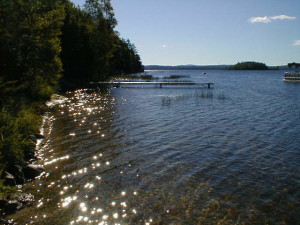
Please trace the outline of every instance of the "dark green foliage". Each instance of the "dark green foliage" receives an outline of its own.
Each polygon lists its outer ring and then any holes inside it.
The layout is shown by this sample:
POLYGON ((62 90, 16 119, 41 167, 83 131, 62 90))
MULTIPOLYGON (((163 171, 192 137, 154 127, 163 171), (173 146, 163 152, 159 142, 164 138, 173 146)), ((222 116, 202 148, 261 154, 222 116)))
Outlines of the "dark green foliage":
POLYGON ((3 185, 4 181, 0 179, 0 200, 6 200, 11 196, 16 193, 16 189, 15 187, 11 187, 9 186, 3 185))
POLYGON ((1 152, 1 157, 0 161, 2 166, 7 169, 7 164, 11 162, 14 164, 18 164, 18 165, 23 163, 23 153, 21 148, 24 144, 22 140, 21 134, 18 129, 17 120, 18 119, 14 118, 10 115, 4 111, 2 113, 1 111, 0 128, 0 134, 1 140, 0 144, 1 152))
POLYGON ((66 16, 62 31, 62 49, 61 58, 63 63, 64 75, 61 81, 64 85, 73 82, 82 84, 92 81, 99 81, 104 80, 114 74, 129 73, 135 73, 143 70, 140 58, 133 44, 120 38, 114 28, 117 23, 114 17, 114 13, 109 0, 87 0, 83 9, 76 7, 67 0, 65 4, 66 16))
MULTIPOLYGON (((0 22, 0 29, 1 33, 0 42, 0 69, 2 82, 8 85, 8 92, 13 94, 14 99, 19 99, 21 103, 24 99, 37 100, 47 99, 55 92, 55 88, 62 68, 62 65, 59 56, 61 50, 59 37, 61 33, 61 28, 64 16, 63 6, 59 0, 33 0, 29 1, 21 0, 3 0, 1 3, 1 11, 2 19, 0 22)), ((5 99, 1 98, 2 102, 5 103, 5 99)))
POLYGON ((50 96, 58 90, 60 84, 64 84, 72 82, 78 83, 82 86, 86 82, 103 80, 115 73, 134 73, 143 70, 140 58, 133 44, 120 38, 114 29, 117 23, 110 0, 87 0, 83 8, 76 7, 68 0, 0 0, 0 7, 0 144, 0 199, 9 194, 13 189, 3 186, 2 178, 5 171, 11 172, 16 176, 25 163, 34 153, 35 143, 31 140, 33 135, 37 133, 41 121, 38 112, 40 105, 50 98, 50 96))
POLYGON ((114 74, 124 74, 122 73, 129 74, 136 73, 145 71, 144 70, 144 69, 139 56, 137 52, 136 47, 130 41, 130 40, 119 39, 116 43, 116 50, 112 60, 112 69, 111 69, 114 74))
POLYGON ((4 180, 2 179, 5 173, 3 172, 7 171, 17 177, 19 176, 17 168, 22 168, 24 165, 24 159, 26 155, 30 154, 34 154, 35 144, 30 138, 30 136, 38 132, 40 122, 40 118, 33 111, 29 109, 20 111, 17 116, 12 116, 3 109, 0 113, 0 200, 4 200, 16 192, 16 188, 3 185, 4 180))
POLYGON ((227 68, 227 69, 232 70, 268 70, 269 68, 263 63, 256 62, 250 61, 246 62, 241 62, 240 64, 240 62, 234 65, 227 68))
MULTIPOLYGON (((37 133, 40 122, 40 118, 37 114, 35 106, 49 98, 55 92, 62 69, 62 64, 60 58, 61 47, 60 43, 61 27, 63 23, 64 15, 64 6, 60 0, 33 0, 29 1, 21 0, 2 0, 0 3, 0 75, 0 180, 6 170, 18 176, 16 168, 23 168, 26 155, 33 154, 35 143, 30 139, 30 135, 37 133)), ((0 194, 6 193, 8 189, 3 187, 0 181, 0 194)))
POLYGON ((72 3, 68 2, 65 4, 66 16, 64 24, 62 28, 62 34, 61 38, 62 44, 62 50, 61 57, 63 64, 64 74, 63 81, 78 80, 86 81, 90 79, 93 73, 93 65, 95 64, 94 57, 93 49, 91 45, 91 38, 93 30, 89 15, 81 9, 76 8, 72 3))
POLYGON ((40 122, 40 117, 36 115, 34 111, 30 109, 24 109, 19 112, 17 116, 13 116, 7 112, 3 108, 0 114, 0 150, 1 148, 0 157, 0 165, 3 168, 9 168, 10 165, 23 165, 24 161, 24 153, 35 147, 35 143, 30 139, 30 136, 36 134, 38 130, 40 122))

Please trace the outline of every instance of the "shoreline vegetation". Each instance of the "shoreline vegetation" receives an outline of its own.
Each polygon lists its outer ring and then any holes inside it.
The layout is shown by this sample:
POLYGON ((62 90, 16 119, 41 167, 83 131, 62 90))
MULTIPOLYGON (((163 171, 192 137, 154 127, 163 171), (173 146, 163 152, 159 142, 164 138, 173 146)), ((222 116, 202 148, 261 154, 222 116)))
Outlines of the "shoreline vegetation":
POLYGON ((31 202, 34 198, 30 194, 26 196, 17 191, 16 185, 21 185, 25 182, 33 179, 43 172, 43 167, 36 165, 37 159, 35 155, 37 139, 43 138, 39 133, 39 128, 42 122, 41 116, 46 108, 45 102, 54 94, 71 89, 82 87, 90 82, 106 80, 116 74, 130 74, 144 71, 137 49, 131 42, 120 37, 118 32, 114 30, 117 23, 110 0, 86 0, 83 7, 76 6, 69 0, 54 0, 50 1, 42 0, 1 0, 0 6, 0 111, 0 222, 7 215, 16 211, 31 202))

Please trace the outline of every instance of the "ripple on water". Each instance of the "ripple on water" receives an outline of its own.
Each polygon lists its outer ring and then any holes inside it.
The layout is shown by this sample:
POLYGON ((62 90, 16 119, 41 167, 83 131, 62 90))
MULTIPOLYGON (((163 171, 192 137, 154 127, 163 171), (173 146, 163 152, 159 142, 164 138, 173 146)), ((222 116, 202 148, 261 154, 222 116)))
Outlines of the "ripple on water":
MULTIPOLYGON (((36 195, 36 203, 11 217, 20 224, 199 224, 299 224, 300 213, 299 170, 300 158, 298 153, 300 140, 300 124, 298 115, 300 98, 299 86, 291 86, 281 81, 279 72, 253 72, 233 73, 226 71, 210 71, 208 77, 218 84, 212 90, 214 97, 204 96, 204 90, 172 88, 129 88, 115 89, 105 92, 94 90, 78 90, 67 94, 63 102, 58 102, 47 114, 43 128, 46 138, 41 145, 45 167, 50 172, 42 179, 25 185, 23 189, 36 195), (221 99, 216 93, 224 93, 225 98, 221 99), (166 98, 172 99, 167 104, 163 103, 166 98)), ((194 74, 195 71, 182 71, 196 81, 207 79, 194 74)))

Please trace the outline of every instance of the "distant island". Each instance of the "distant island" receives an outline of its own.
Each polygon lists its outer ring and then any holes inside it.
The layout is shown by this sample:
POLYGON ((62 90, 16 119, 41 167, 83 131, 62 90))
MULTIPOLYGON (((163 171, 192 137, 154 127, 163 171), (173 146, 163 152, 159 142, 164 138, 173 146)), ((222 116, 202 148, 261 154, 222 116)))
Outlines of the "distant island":
POLYGON ((266 64, 258 62, 250 61, 246 61, 248 62, 239 62, 236 64, 232 66, 230 66, 226 69, 231 70, 268 70, 269 68, 266 64))
POLYGON ((284 65, 278 66, 267 66, 263 63, 259 63, 250 61, 250 62, 240 62, 234 65, 195 65, 191 64, 185 65, 178 65, 174 66, 166 65, 148 65, 144 66, 145 71, 146 70, 286 70, 289 68, 288 67, 284 65))

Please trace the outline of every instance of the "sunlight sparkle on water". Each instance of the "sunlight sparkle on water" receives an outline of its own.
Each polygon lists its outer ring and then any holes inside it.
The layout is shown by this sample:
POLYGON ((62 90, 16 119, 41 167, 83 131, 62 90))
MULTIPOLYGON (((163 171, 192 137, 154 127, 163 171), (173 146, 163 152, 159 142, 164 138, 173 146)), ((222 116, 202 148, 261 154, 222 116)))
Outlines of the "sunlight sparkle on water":
POLYGON ((39 205, 38 203, 37 208, 40 208, 43 204, 42 200, 39 200, 39 205))
POLYGON ((80 205, 79 206, 82 212, 86 212, 88 209, 85 203, 80 203, 80 205))
POLYGON ((94 186, 94 184, 90 183, 86 183, 88 184, 85 184, 84 188, 88 189, 92 189, 94 186))
MULTIPOLYGON (((109 167, 114 163, 107 160, 111 158, 102 158, 104 154, 95 152, 89 157, 90 163, 80 168, 80 167, 70 171, 65 170, 60 176, 61 179, 46 185, 47 187, 57 191, 56 193, 61 197, 56 203, 58 210, 66 210, 77 208, 79 215, 69 220, 69 224, 121 224, 119 219, 123 220, 124 219, 132 216, 137 213, 137 209, 129 209, 125 199, 130 196, 137 195, 137 191, 131 192, 124 190, 120 191, 117 197, 119 199, 111 199, 107 208, 99 208, 88 204, 98 204, 102 203, 102 196, 94 195, 93 191, 101 191, 99 190, 95 190, 101 179, 97 170, 100 172, 101 166, 109 167), (76 177, 84 178, 89 173, 94 173, 94 183, 89 180, 72 186, 70 182, 76 177)), ((65 105, 61 107, 60 113, 64 111, 67 115, 73 117, 71 121, 83 127, 85 134, 97 133, 99 137, 106 138, 110 138, 110 135, 106 135, 105 125, 103 128, 101 124, 111 120, 106 118, 98 119, 93 121, 91 115, 97 114, 106 107, 87 105, 92 101, 100 100, 90 96, 90 98, 85 100, 86 94, 79 91, 77 97, 78 103, 73 105, 71 101, 65 105)), ((61 161, 71 159, 70 155, 66 155, 62 157, 57 157, 55 154, 57 149, 53 148, 48 152, 53 152, 45 161, 44 165, 50 165, 61 161)), ((67 132, 68 140, 76 140, 71 137, 74 137, 82 133, 77 130, 67 132)), ((48 203, 50 199, 44 201, 42 198, 38 203, 37 208, 43 206, 44 202, 48 203)), ((119 175, 125 176, 127 174, 123 169, 119 175)), ((34 219, 42 219, 42 214, 34 219)), ((76 157, 76 155, 72 155, 72 159, 76 157)))
POLYGON ((96 213, 102 213, 104 211, 100 208, 99 207, 96 211, 98 212, 96 213))
POLYGON ((49 159, 46 159, 44 165, 49 165, 55 163, 59 161, 65 160, 70 158, 70 156, 68 155, 61 157, 54 159, 53 159, 49 161, 47 160, 49 159))
POLYGON ((70 197, 66 197, 66 198, 61 200, 62 202, 62 207, 66 207, 70 205, 73 201, 76 201, 78 197, 76 196, 72 196, 74 197, 68 196, 70 197))
POLYGON ((93 111, 93 108, 86 108, 86 111, 90 113, 93 111))
POLYGON ((108 215, 104 215, 102 218, 103 220, 107 220, 109 216, 108 215))
POLYGON ((119 204, 125 208, 127 207, 127 206, 126 202, 122 202, 119 204))

